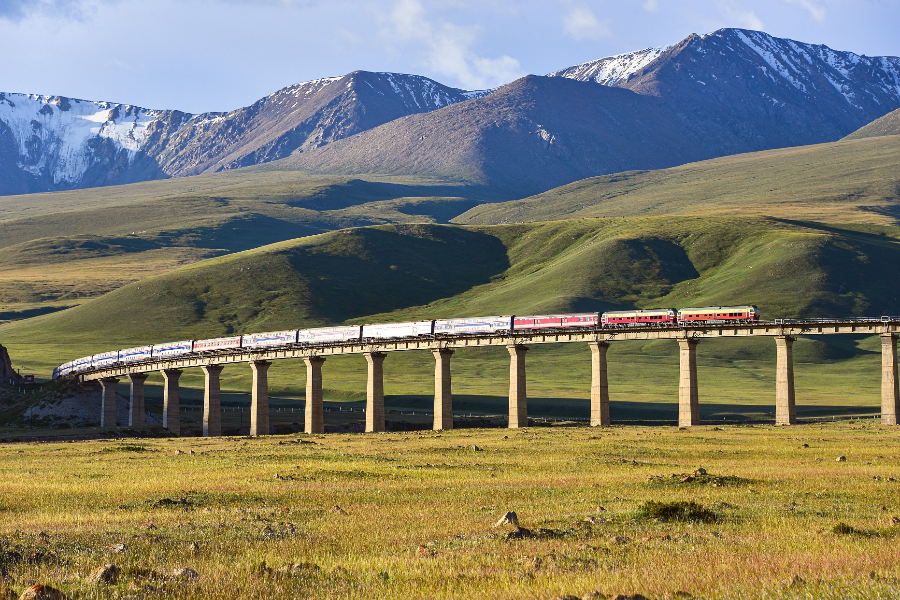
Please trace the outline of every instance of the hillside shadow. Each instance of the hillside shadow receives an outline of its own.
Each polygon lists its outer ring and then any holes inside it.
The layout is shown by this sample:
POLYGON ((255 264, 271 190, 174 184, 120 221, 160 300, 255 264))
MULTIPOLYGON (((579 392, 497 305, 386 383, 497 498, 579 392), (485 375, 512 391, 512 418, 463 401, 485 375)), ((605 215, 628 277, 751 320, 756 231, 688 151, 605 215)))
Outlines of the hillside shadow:
POLYGON ((182 229, 160 233, 157 239, 165 246, 183 246, 224 250, 231 252, 240 252, 279 242, 322 233, 334 228, 326 225, 320 226, 314 223, 297 223, 257 213, 248 213, 230 219, 217 226, 182 229))
POLYGON ((862 241, 874 244, 900 244, 900 240, 882 234, 843 228, 819 222, 798 220, 776 217, 766 217, 771 221, 793 226, 830 233, 844 237, 855 238, 862 241))
POLYGON ((896 292, 896 282, 900 277, 900 241, 885 235, 837 227, 823 224, 785 219, 772 219, 775 221, 824 233, 831 234, 822 244, 816 259, 823 275, 818 282, 819 292, 806 308, 807 316, 819 317, 840 316, 870 317, 900 313, 900 300, 896 292))
POLYGON ((425 184, 421 185, 366 181, 359 179, 352 179, 348 181, 325 186, 311 193, 287 199, 284 203, 291 206, 323 211, 339 210, 367 203, 404 198, 454 197, 473 200, 471 207, 479 203, 506 201, 517 197, 486 186, 473 184, 467 185, 440 184, 432 185, 425 184))
POLYGON ((506 248, 499 239, 486 234, 453 227, 416 225, 350 230, 335 234, 326 246, 294 248, 288 253, 290 265, 307 280, 311 313, 334 322, 421 305, 453 296, 485 283, 510 268, 506 248))
POLYGON ((34 317, 53 313, 71 308, 71 306, 45 306, 40 307, 16 310, 0 310, 0 322, 18 320, 22 320, 34 317))
MULTIPOLYGON (((678 399, 670 403, 624 401, 614 400, 610 401, 610 417, 613 424, 646 424, 673 425, 678 423, 678 399)), ((700 402, 700 417, 703 424, 763 422, 775 423, 774 397, 772 405, 711 402, 700 402)), ((534 419, 551 419, 588 421, 590 417, 590 401, 582 398, 528 398, 528 417, 534 419)), ((487 417, 505 417, 508 413, 508 397, 502 396, 460 395, 453 396, 454 414, 458 416, 487 417)), ((802 419, 817 419, 857 417, 869 417, 880 412, 880 406, 828 405, 809 405, 797 404, 797 418, 802 419)), ((433 410, 433 396, 396 395, 386 397, 386 408, 398 411, 400 415, 410 411, 427 412, 433 410)))
POLYGON ((479 200, 449 200, 430 200, 406 203, 395 208, 400 213, 414 216, 419 215, 430 217, 439 223, 445 224, 449 224, 451 220, 483 202, 479 200))

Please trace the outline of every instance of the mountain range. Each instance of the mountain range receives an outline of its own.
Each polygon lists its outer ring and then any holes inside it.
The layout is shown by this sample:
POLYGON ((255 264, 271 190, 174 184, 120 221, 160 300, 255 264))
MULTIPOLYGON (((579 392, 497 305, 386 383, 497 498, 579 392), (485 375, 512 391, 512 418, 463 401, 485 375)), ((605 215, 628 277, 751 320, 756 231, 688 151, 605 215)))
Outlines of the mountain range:
POLYGON ((740 29, 723 29, 707 35, 693 35, 672 46, 624 54, 566 68, 545 76, 528 76, 495 90, 467 92, 415 75, 361 72, 293 85, 233 112, 193 115, 175 110, 150 110, 129 105, 24 94, 0 93, 0 195, 80 188, 200 174, 270 163, 272 167, 324 173, 376 173, 426 175, 483 184, 509 197, 522 197, 587 177, 637 169, 662 168, 729 154, 837 140, 900 107, 900 58, 863 56, 740 29))

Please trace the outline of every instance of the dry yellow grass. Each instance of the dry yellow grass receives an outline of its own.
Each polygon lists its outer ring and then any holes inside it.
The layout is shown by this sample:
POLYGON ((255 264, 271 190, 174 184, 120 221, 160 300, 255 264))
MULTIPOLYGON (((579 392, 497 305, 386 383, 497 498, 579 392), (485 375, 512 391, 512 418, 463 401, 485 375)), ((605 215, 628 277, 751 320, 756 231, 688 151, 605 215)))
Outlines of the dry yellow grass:
POLYGON ((18 594, 30 580, 48 583, 78 597, 144 596, 150 586, 164 590, 167 597, 540 598, 598 590, 606 594, 639 593, 655 599, 680 591, 707 598, 890 598, 900 592, 896 545, 900 530, 891 520, 900 513, 897 430, 866 421, 792 427, 658 428, 570 428, 492 429, 353 435, 215 439, 165 439, 0 445, 0 535, 6 550, 47 556, 33 564, 7 565, 12 580, 1 584, 18 594), (719 515, 715 523, 659 522, 639 516, 637 509, 647 501, 695 501, 719 515), (87 584, 84 576, 101 563, 115 563, 122 572, 118 583, 110 587, 87 584), (538 536, 507 540, 510 527, 491 527, 507 510, 517 511, 521 525, 538 536), (191 567, 201 574, 197 583, 169 581, 164 577, 178 567, 191 567), (709 476, 685 482, 671 474, 690 473, 703 466, 709 476), (153 507, 161 498, 186 499, 187 506, 153 507), (279 566, 307 563, 296 575, 278 575, 279 566), (832 527, 843 521, 856 533, 835 534, 832 527))

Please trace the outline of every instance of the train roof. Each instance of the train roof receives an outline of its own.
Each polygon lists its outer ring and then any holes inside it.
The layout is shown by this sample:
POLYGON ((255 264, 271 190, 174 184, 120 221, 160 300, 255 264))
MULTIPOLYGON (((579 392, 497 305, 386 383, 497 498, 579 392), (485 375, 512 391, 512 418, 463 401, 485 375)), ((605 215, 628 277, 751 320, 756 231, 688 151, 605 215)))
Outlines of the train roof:
POLYGON ((657 308, 653 309, 632 309, 616 310, 606 311, 602 314, 626 314, 637 313, 660 312, 665 312, 674 311, 677 309, 669 308, 657 308))
POLYGON ((595 316, 599 314, 596 312, 589 313, 560 313, 550 314, 528 315, 514 315, 515 318, 539 318, 570 317, 591 316, 595 316))
POLYGON ((756 306, 752 305, 743 305, 739 306, 719 306, 697 307, 685 307, 678 310, 685 311, 696 311, 719 310, 726 310, 747 309, 751 309, 758 310, 756 306))

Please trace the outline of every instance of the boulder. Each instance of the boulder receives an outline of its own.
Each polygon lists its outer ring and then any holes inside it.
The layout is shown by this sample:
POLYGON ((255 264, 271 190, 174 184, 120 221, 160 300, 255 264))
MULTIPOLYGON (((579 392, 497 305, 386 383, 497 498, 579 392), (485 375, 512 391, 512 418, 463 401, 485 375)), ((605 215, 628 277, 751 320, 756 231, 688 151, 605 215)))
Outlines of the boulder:
POLYGON ((26 588, 21 595, 19 600, 66 600, 67 598, 65 594, 59 590, 48 585, 39 584, 35 584, 26 588))
POLYGON ((190 581, 194 581, 199 580, 200 576, 198 572, 190 568, 182 567, 184 568, 177 568, 173 569, 173 577, 178 580, 190 581))
POLYGON ((505 524, 510 524, 517 528, 519 527, 518 517, 515 511, 509 511, 495 523, 493 527, 499 527, 505 524))
POLYGON ((118 580, 118 568, 113 564, 105 564, 94 569, 87 578, 87 582, 93 584, 115 584, 118 580))

